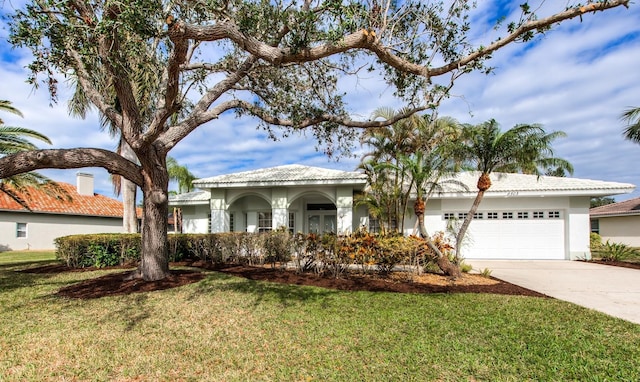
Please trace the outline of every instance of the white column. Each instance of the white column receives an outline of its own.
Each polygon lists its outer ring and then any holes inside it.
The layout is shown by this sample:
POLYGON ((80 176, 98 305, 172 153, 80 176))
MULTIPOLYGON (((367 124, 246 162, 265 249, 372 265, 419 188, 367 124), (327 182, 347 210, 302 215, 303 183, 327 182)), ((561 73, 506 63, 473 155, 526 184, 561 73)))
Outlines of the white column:
POLYGON ((229 219, 228 214, 226 210, 226 194, 225 190, 215 189, 211 189, 211 198, 210 202, 211 216, 211 232, 214 233, 227 232, 229 229, 229 219))
POLYGON ((587 260, 591 259, 590 244, 590 218, 589 214, 590 198, 586 197, 570 197, 570 208, 565 211, 568 215, 565 219, 566 231, 568 238, 568 255, 570 260, 587 260))
POLYGON ((337 229, 339 234, 348 234, 353 232, 353 187, 337 187, 336 192, 337 221, 337 229))
POLYGON ((272 205, 272 229, 275 230, 281 227, 288 228, 288 218, 287 207, 288 203, 287 190, 284 188, 277 188, 272 190, 271 207, 272 205))

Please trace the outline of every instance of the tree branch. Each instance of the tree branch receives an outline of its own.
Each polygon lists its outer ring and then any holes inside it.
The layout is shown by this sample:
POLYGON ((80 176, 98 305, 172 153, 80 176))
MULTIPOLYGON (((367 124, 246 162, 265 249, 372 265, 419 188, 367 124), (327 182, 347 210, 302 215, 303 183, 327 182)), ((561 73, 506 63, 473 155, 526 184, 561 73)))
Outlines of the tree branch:
MULTIPOLYGON (((164 97, 159 100, 153 119, 150 124, 148 133, 145 135, 144 140, 150 139, 151 140, 155 139, 164 129, 166 122, 171 115, 177 108, 176 100, 179 94, 181 67, 186 61, 189 53, 189 45, 187 40, 182 39, 172 40, 174 46, 166 67, 163 72, 162 81, 160 88, 164 90, 164 97)), ((172 28, 173 24, 168 27, 172 28)))
POLYGON ((168 151, 177 143, 199 126, 213 119, 217 118, 220 113, 227 110, 223 108, 219 113, 220 108, 216 108, 214 111, 208 110, 211 105, 243 78, 245 77, 253 65, 257 62, 258 58, 254 56, 250 56, 241 64, 237 70, 211 88, 207 92, 198 102, 188 117, 176 125, 171 127, 165 132, 158 136, 164 147, 168 151))
POLYGON ((516 40, 519 37, 530 31, 541 29, 551 25, 562 21, 579 17, 586 13, 600 11, 621 6, 628 7, 629 0, 612 0, 592 3, 582 6, 577 6, 567 10, 539 20, 529 21, 525 23, 507 36, 496 41, 482 49, 479 49, 463 58, 443 66, 429 70, 429 76, 437 76, 448 72, 454 69, 465 66, 470 63, 486 56, 516 40))
POLYGON ((297 52, 293 52, 288 49, 275 47, 243 33, 231 22, 224 22, 204 26, 188 24, 183 21, 178 21, 169 31, 172 40, 191 39, 198 41, 213 41, 228 39, 234 42, 242 49, 274 65, 314 61, 351 50, 359 49, 371 51, 382 61, 399 70, 428 78, 446 73, 457 68, 463 67, 488 55, 515 40, 530 31, 544 28, 555 23, 581 16, 586 13, 600 11, 621 6, 628 7, 629 0, 610 0, 601 2, 593 2, 583 6, 578 6, 542 19, 527 22, 507 36, 460 59, 437 68, 433 68, 413 63, 393 54, 377 40, 375 34, 367 30, 363 30, 344 36, 342 40, 336 43, 327 43, 297 52))
MULTIPOLYGON (((89 73, 78 51, 67 42, 65 47, 72 58, 74 63, 73 68, 75 71, 79 82, 87 96, 103 115, 104 115, 117 126, 122 126, 122 116, 112 106, 105 102, 104 98, 96 88, 92 85, 89 73)), ((80 17, 88 27, 93 27, 94 23, 92 19, 93 14, 83 4, 73 0, 70 5, 79 13, 80 17)), ((59 20, 54 15, 56 12, 46 7, 44 3, 37 1, 42 10, 48 17, 52 23, 59 23, 59 20)))
POLYGON ((344 117, 326 113, 297 122, 287 119, 283 119, 270 115, 263 109, 259 107, 242 100, 227 101, 227 108, 243 109, 265 122, 273 125, 296 128, 303 128, 313 126, 325 122, 332 122, 346 127, 359 128, 369 128, 389 126, 401 120, 409 117, 418 112, 428 109, 427 106, 408 108, 388 119, 380 121, 380 120, 357 121, 344 117))
POLYGON ((15 175, 35 170, 55 168, 60 169, 67 169, 87 167, 101 167, 106 169, 110 173, 120 175, 135 183, 139 186, 143 186, 143 178, 139 166, 125 159, 121 156, 111 151, 95 148, 76 148, 72 149, 52 149, 27 151, 5 156, 0 159, 0 178, 6 178, 15 175))
MULTIPOLYGON (((122 111, 123 123, 119 126, 124 138, 133 148, 137 147, 138 139, 141 132, 141 116, 140 111, 128 73, 124 69, 125 62, 121 56, 121 46, 117 31, 113 25, 111 32, 102 34, 98 41, 98 50, 103 64, 116 92, 122 111)), ((119 3, 113 3, 104 9, 104 18, 109 18, 116 20, 121 11, 119 3)))

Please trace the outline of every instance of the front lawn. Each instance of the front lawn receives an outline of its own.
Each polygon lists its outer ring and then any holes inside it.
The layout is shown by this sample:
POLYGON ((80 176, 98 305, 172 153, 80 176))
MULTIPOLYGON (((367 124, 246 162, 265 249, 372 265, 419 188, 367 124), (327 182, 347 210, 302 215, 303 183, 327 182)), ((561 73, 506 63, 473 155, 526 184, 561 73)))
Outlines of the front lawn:
POLYGON ((53 274, 36 274, 17 271, 34 265, 22 256, 13 263, 6 260, 12 255, 0 254, 0 380, 135 380, 314 381, 333 380, 346 381, 381 380, 389 381, 460 380, 516 381, 525 380, 640 380, 640 326, 557 300, 527 297, 480 294, 418 294, 347 292, 253 281, 213 272, 202 281, 175 289, 88 300, 63 299, 53 294, 63 286, 116 271, 110 270, 53 274))

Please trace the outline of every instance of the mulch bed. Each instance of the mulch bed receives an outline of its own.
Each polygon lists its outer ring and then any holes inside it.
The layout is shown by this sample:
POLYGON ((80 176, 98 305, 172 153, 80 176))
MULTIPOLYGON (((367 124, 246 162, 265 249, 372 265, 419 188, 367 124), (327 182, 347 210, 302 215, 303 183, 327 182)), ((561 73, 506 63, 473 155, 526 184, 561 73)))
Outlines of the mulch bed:
POLYGON ((620 261, 611 261, 593 260, 589 261, 591 262, 606 265, 616 266, 621 267, 636 269, 640 269, 640 263, 635 263, 620 261))
MULTIPOLYGON (((484 293, 541 297, 549 297, 540 293, 493 278, 491 282, 481 283, 468 282, 470 276, 465 275, 462 280, 452 280, 443 276, 431 275, 414 280, 396 277, 383 277, 375 275, 345 274, 340 278, 323 277, 315 274, 299 274, 291 270, 285 270, 278 268, 237 265, 216 266, 202 262, 181 262, 172 264, 172 266, 186 266, 217 271, 252 280, 272 282, 293 285, 305 285, 337 290, 408 293, 484 293)), ((171 274, 165 279, 152 282, 130 278, 132 265, 107 268, 110 269, 126 269, 126 271, 113 273, 96 278, 83 281, 60 289, 56 295, 67 298, 90 299, 110 296, 169 289, 200 281, 207 275, 200 270, 171 270, 171 274)), ((21 272, 44 274, 54 274, 64 272, 82 272, 96 269, 94 268, 73 269, 59 263, 45 266, 25 269, 21 272)), ((616 262, 608 262, 593 260, 594 263, 640 269, 640 263, 616 262)))
MULTIPOLYGON (((293 285, 306 285, 338 290, 407 293, 484 293, 544 297, 548 297, 540 293, 492 278, 491 282, 479 284, 451 280, 443 276, 432 276, 436 281, 422 281, 400 280, 396 277, 382 277, 375 275, 345 274, 340 278, 322 277, 315 274, 299 274, 291 270, 284 270, 279 268, 233 265, 218 267, 203 263, 173 263, 173 266, 184 265, 217 271, 252 280, 265 281, 293 285)), ((108 269, 128 268, 127 271, 113 273, 84 281, 62 288, 57 292, 58 296, 68 298, 89 299, 174 288, 196 282, 206 277, 206 273, 198 270, 172 270, 168 278, 150 283, 140 279, 130 279, 131 267, 116 267, 108 269)), ((22 272, 45 274, 96 270, 92 268, 74 269, 55 264, 41 267, 27 269, 22 272)))

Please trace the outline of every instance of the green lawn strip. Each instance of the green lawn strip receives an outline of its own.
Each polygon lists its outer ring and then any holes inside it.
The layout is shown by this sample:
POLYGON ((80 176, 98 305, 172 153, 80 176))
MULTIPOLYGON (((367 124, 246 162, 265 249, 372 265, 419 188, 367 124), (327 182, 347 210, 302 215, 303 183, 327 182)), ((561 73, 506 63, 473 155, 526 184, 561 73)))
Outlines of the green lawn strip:
POLYGON ((213 272, 200 282, 176 289, 89 300, 67 300, 52 295, 62 286, 111 272, 103 271, 41 275, 0 270, 1 279, 15 287, 0 290, 0 380, 112 380, 116 379, 167 380, 348 380, 395 380, 399 381, 446 380, 480 380, 503 381, 538 380, 640 380, 640 326, 557 300, 509 296, 462 294, 437 294, 429 295, 338 291, 251 281, 213 272))
POLYGON ((0 266, 5 266, 3 267, 18 265, 25 265, 25 263, 43 263, 52 262, 56 260, 55 253, 54 251, 10 251, 8 252, 0 252, 0 266))

